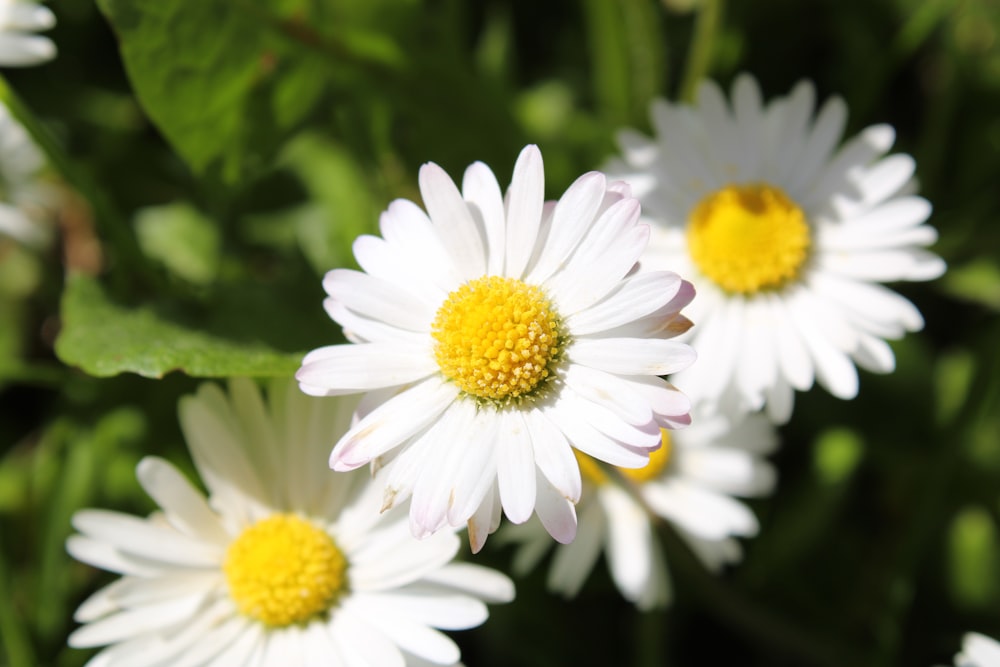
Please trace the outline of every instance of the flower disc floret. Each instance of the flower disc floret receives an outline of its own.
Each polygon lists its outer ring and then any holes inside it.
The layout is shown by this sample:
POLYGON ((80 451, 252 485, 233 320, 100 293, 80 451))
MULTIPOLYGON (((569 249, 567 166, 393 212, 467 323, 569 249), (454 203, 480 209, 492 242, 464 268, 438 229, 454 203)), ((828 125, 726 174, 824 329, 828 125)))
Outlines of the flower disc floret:
POLYGON ((292 514, 276 514, 254 524, 243 531, 229 547, 223 567, 232 599, 242 613, 270 627, 281 627, 303 623, 328 611, 345 588, 347 563, 345 557, 329 534, 304 519, 292 514))
POLYGON ((691 211, 687 232, 690 256, 702 273, 727 292, 749 294, 780 288, 797 279, 808 256, 810 245, 810 230, 804 213, 781 189, 768 185, 729 185, 704 197, 691 211))
POLYGON ((449 295, 437 313, 431 330, 435 343, 435 358, 443 374, 467 393, 478 398, 504 402, 532 393, 550 376, 551 367, 559 352, 560 331, 558 319, 543 291, 518 279, 495 276, 487 276, 467 282, 449 295))

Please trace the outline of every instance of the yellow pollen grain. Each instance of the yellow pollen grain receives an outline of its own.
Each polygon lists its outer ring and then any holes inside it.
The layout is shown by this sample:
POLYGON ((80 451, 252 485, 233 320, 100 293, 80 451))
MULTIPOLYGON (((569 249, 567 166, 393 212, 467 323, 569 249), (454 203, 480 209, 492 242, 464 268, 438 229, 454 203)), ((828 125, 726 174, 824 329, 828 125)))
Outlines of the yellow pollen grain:
POLYGON ((223 566, 231 598, 242 613, 270 627, 281 627, 303 623, 328 611, 346 587, 346 559, 330 535, 306 520, 291 514, 276 514, 254 524, 243 531, 229 546, 223 566))
POLYGON ((724 290, 731 293, 752 294, 780 288, 797 279, 808 256, 811 242, 810 229, 803 211, 780 189, 766 184, 729 185, 705 197, 690 211, 687 239, 690 256, 701 272, 724 290))
POLYGON ((672 451, 672 443, 670 433, 667 429, 661 429, 661 446, 656 450, 650 453, 649 462, 644 467, 632 469, 624 468, 617 468, 624 476, 637 483, 644 483, 658 478, 670 463, 672 451))
POLYGON ((435 357, 443 375, 453 381, 465 392, 479 398, 505 401, 530 393, 550 375, 550 365, 559 352, 559 328, 558 319, 542 289, 515 279, 496 276, 487 276, 470 281, 451 293, 437 312, 432 328, 432 335, 435 341, 435 357))

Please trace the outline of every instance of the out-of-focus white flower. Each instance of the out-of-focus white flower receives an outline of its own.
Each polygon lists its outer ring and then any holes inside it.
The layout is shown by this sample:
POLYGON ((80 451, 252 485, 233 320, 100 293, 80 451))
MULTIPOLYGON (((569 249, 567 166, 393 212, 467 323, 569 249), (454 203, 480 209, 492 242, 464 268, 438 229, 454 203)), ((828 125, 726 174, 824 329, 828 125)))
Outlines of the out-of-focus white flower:
POLYGON ((254 383, 241 379, 232 381, 229 398, 216 385, 207 385, 180 403, 181 423, 197 468, 210 493, 207 500, 172 464, 149 456, 138 464, 138 480, 161 509, 147 519, 96 509, 78 511, 72 522, 80 534, 70 537, 67 550, 79 560, 123 576, 81 604, 75 619, 85 624, 69 637, 71 647, 109 646, 87 663, 92 667, 156 667, 233 665, 264 667, 295 665, 451 665, 460 660, 457 645, 437 629, 462 629, 480 625, 488 616, 484 601, 510 601, 514 588, 506 576, 481 566, 451 563, 461 544, 456 534, 444 531, 418 542, 409 533, 405 512, 377 513, 382 489, 369 481, 367 471, 335 476, 324 466, 330 435, 346 429, 354 405, 342 399, 330 402, 305 397, 290 381, 273 383, 266 403, 254 383))
POLYGON ((52 204, 53 193, 50 187, 39 179, 39 175, 45 163, 43 156, 26 131, 13 117, 6 106, 0 101, 0 234, 6 235, 28 245, 38 245, 49 237, 50 231, 44 224, 46 215, 52 204))
POLYGON ((1000 667, 1000 643, 990 637, 977 633, 967 633, 963 638, 962 651, 955 656, 955 667, 1000 667))
POLYGON ((32 33, 51 29, 55 24, 55 17, 49 9, 39 4, 23 0, 0 0, 0 66, 31 66, 51 60, 56 54, 56 47, 50 39, 32 33))
POLYGON ((649 227, 637 223, 640 206, 622 183, 610 183, 598 171, 582 175, 555 203, 545 204, 542 156, 534 145, 521 151, 505 198, 491 169, 479 162, 466 170, 461 192, 441 168, 429 163, 420 169, 420 187, 427 213, 405 199, 393 202, 381 218, 382 237, 362 236, 354 244, 355 255, 364 272, 336 269, 325 277, 326 309, 353 343, 319 348, 307 356, 296 376, 306 394, 331 395, 367 392, 360 421, 335 445, 329 463, 342 472, 370 463, 387 466, 385 508, 409 499, 412 530, 419 537, 468 522, 470 541, 476 551, 499 524, 501 509, 514 524, 526 521, 535 511, 550 534, 561 543, 573 540, 581 481, 573 448, 619 467, 640 468, 660 442, 660 429, 688 423, 688 399, 659 377, 685 368, 695 359, 690 347, 670 339, 691 326, 680 311, 694 297, 691 285, 669 270, 636 274, 634 268, 648 241, 649 227))
POLYGON ((686 314, 698 325, 690 333, 690 342, 699 353, 700 363, 671 379, 696 402, 706 398, 724 404, 723 411, 756 410, 766 405, 773 420, 784 421, 791 415, 795 390, 809 390, 815 379, 837 397, 851 399, 859 392, 856 365, 881 374, 894 369, 894 355, 886 341, 923 328, 923 319, 911 302, 877 283, 936 279, 946 269, 943 261, 923 248, 936 240, 936 231, 924 223, 932 209, 927 201, 911 194, 915 164, 909 155, 885 156, 896 136, 890 125, 872 125, 838 149, 848 112, 841 98, 832 98, 813 116, 815 92, 811 83, 799 83, 789 95, 764 105, 756 80, 744 74, 735 80, 729 103, 715 83, 703 83, 695 106, 655 102, 651 114, 657 137, 650 139, 630 131, 619 136, 624 159, 609 166, 609 174, 628 180, 655 228, 643 265, 652 269, 668 267, 693 280, 700 296, 686 314))
MULTIPOLYGON (((613 476, 589 459, 580 457, 585 480, 583 497, 578 507, 579 525, 576 541, 556 548, 548 578, 548 588, 572 598, 578 593, 603 550, 613 579, 623 596, 643 610, 663 605, 669 601, 669 578, 664 557, 654 527, 658 518, 668 521, 708 568, 714 571, 743 557, 741 547, 735 537, 752 537, 758 532, 758 522, 749 508, 732 496, 754 497, 770 493, 775 483, 775 471, 762 457, 772 451, 777 442, 772 424, 760 414, 745 416, 731 424, 725 417, 695 410, 693 424, 682 431, 663 431, 663 447, 652 454, 648 467, 636 470, 619 469, 613 476)), ((536 523, 506 528, 503 539, 521 543, 513 567, 522 574, 532 569, 552 545, 536 523)))

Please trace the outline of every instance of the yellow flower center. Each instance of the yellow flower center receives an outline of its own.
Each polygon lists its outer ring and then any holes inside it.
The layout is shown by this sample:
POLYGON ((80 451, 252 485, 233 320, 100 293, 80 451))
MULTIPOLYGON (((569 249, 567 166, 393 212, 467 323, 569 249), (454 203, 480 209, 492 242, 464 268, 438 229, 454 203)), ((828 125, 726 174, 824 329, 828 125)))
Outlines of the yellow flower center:
POLYGON ((764 290, 777 289, 796 279, 807 258, 810 245, 810 230, 803 211, 777 187, 761 184, 740 186, 729 185, 705 197, 692 209, 687 230, 687 238, 690 255, 701 272, 724 290, 733 293, 754 294, 764 290))
MULTIPOLYGON (((661 447, 650 453, 649 461, 644 467, 635 469, 618 467, 615 468, 625 477, 639 484, 645 483, 658 477, 664 471, 671 461, 672 443, 669 431, 661 428, 661 447)), ((579 464, 581 475, 596 486, 602 485, 608 482, 608 475, 600 465, 594 459, 583 453, 574 449, 574 453, 579 464)))
POLYGON ((470 395, 503 403, 533 392, 550 374, 550 369, 559 352, 559 321, 543 291, 516 279, 493 276, 487 276, 469 282, 451 293, 437 312, 432 328, 432 335, 436 342, 435 356, 442 373, 470 395))
POLYGON ((346 587, 346 559, 332 538, 324 531, 306 520, 292 514, 276 514, 247 527, 229 546, 223 566, 231 597, 241 612, 271 627, 282 627, 307 621, 329 610, 346 587))

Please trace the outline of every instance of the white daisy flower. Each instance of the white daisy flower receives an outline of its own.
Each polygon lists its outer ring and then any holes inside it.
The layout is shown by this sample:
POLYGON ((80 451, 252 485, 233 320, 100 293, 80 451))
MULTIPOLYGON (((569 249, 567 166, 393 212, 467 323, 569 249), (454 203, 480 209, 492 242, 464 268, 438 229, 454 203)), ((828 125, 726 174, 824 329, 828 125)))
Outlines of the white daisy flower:
POLYGON ((624 158, 608 171, 629 181, 655 227, 644 267, 669 267, 691 278, 701 295, 688 314, 698 325, 689 335, 702 363, 673 379, 696 402, 704 398, 726 402, 725 410, 767 408, 774 420, 787 421, 793 406, 793 389, 808 390, 816 379, 838 398, 852 399, 859 391, 856 364, 874 372, 892 372, 895 358, 886 341, 923 328, 923 318, 911 302, 877 283, 904 280, 919 281, 937 278, 946 268, 941 259, 922 248, 936 241, 936 230, 924 224, 932 209, 927 201, 910 193, 915 166, 912 157, 899 154, 883 157, 893 144, 895 131, 888 125, 874 125, 838 148, 848 112, 841 98, 831 98, 813 118, 815 92, 810 82, 799 83, 788 96, 764 105, 756 80, 744 74, 734 81, 731 106, 714 82, 701 85, 696 107, 656 101, 651 114, 657 136, 653 140, 628 131, 619 136, 624 158))
POLYGON ((56 54, 56 47, 50 39, 30 33, 51 29, 55 24, 55 17, 49 9, 39 4, 23 0, 0 0, 0 66, 31 66, 51 60, 56 54))
POLYGON ((955 667, 1000 667, 1000 643, 990 637, 977 633, 967 633, 963 638, 962 651, 955 656, 955 667))
POLYGON ((387 465, 385 508, 411 498, 411 529, 419 537, 468 522, 471 545, 477 552, 499 523, 501 509, 516 524, 527 520, 535 510, 550 533, 562 543, 573 540, 581 481, 572 447, 614 465, 638 469, 647 463, 649 451, 660 446, 660 428, 688 423, 688 399, 659 377, 685 368, 695 359, 691 347, 669 339, 691 326, 679 312, 693 297, 691 285, 667 270, 636 275, 634 267, 648 240, 648 226, 638 224, 639 205, 623 183, 608 184, 604 175, 593 171, 577 179, 557 203, 545 204, 542 157, 535 145, 521 151, 505 198, 492 171, 480 162, 465 171, 461 192, 443 170, 432 162, 421 167, 419 181, 427 213, 408 200, 396 200, 380 218, 382 237, 361 236, 353 251, 364 272, 336 269, 325 276, 326 310, 354 344, 328 346, 309 353, 297 375, 304 392, 320 396, 372 391, 363 402, 365 415, 334 447, 329 463, 340 472, 373 462, 387 465))
POLYGON ((0 234, 8 236, 28 245, 36 245, 45 241, 50 231, 42 224, 48 209, 52 208, 53 192, 39 177, 45 163, 43 156, 22 125, 16 121, 4 103, 0 102, 0 234))
MULTIPOLYGON (((663 447, 653 453, 649 464, 644 469, 620 469, 612 476, 592 460, 580 455, 585 481, 583 497, 578 507, 579 526, 576 540, 571 544, 557 547, 548 575, 549 590, 575 598, 603 551, 606 557, 611 577, 624 597, 644 610, 665 605, 671 597, 666 562, 655 532, 655 520, 666 519, 712 572, 741 559, 743 550, 735 537, 755 537, 759 525, 750 508, 732 496, 754 497, 771 493, 775 482, 774 468, 761 457, 773 451, 777 441, 773 426, 762 414, 746 415, 733 424, 720 415, 695 410, 692 426, 679 432, 662 431, 663 447)), ((514 560, 514 570, 522 574, 532 570, 552 545, 535 522, 505 529, 504 540, 521 543, 514 560)))
POLYGON ((377 514, 381 490, 367 480, 367 473, 331 477, 324 464, 330 435, 347 427, 353 405, 343 401, 332 404, 303 396, 292 382, 277 382, 271 388, 267 405, 251 380, 233 380, 229 397, 212 384, 180 402, 181 424, 196 466, 210 494, 207 500, 178 470, 164 460, 148 456, 138 465, 138 480, 162 510, 145 519, 116 512, 92 509, 78 512, 72 522, 80 534, 70 537, 66 547, 76 559, 123 576, 82 603, 74 618, 85 624, 69 637, 71 647, 109 646, 88 662, 88 667, 182 667, 320 665, 370 667, 458 663, 457 645, 436 629, 462 629, 480 625, 489 615, 483 601, 510 601, 514 587, 504 575, 480 566, 450 563, 461 545, 457 535, 446 531, 419 543, 410 536, 405 513, 377 514))

